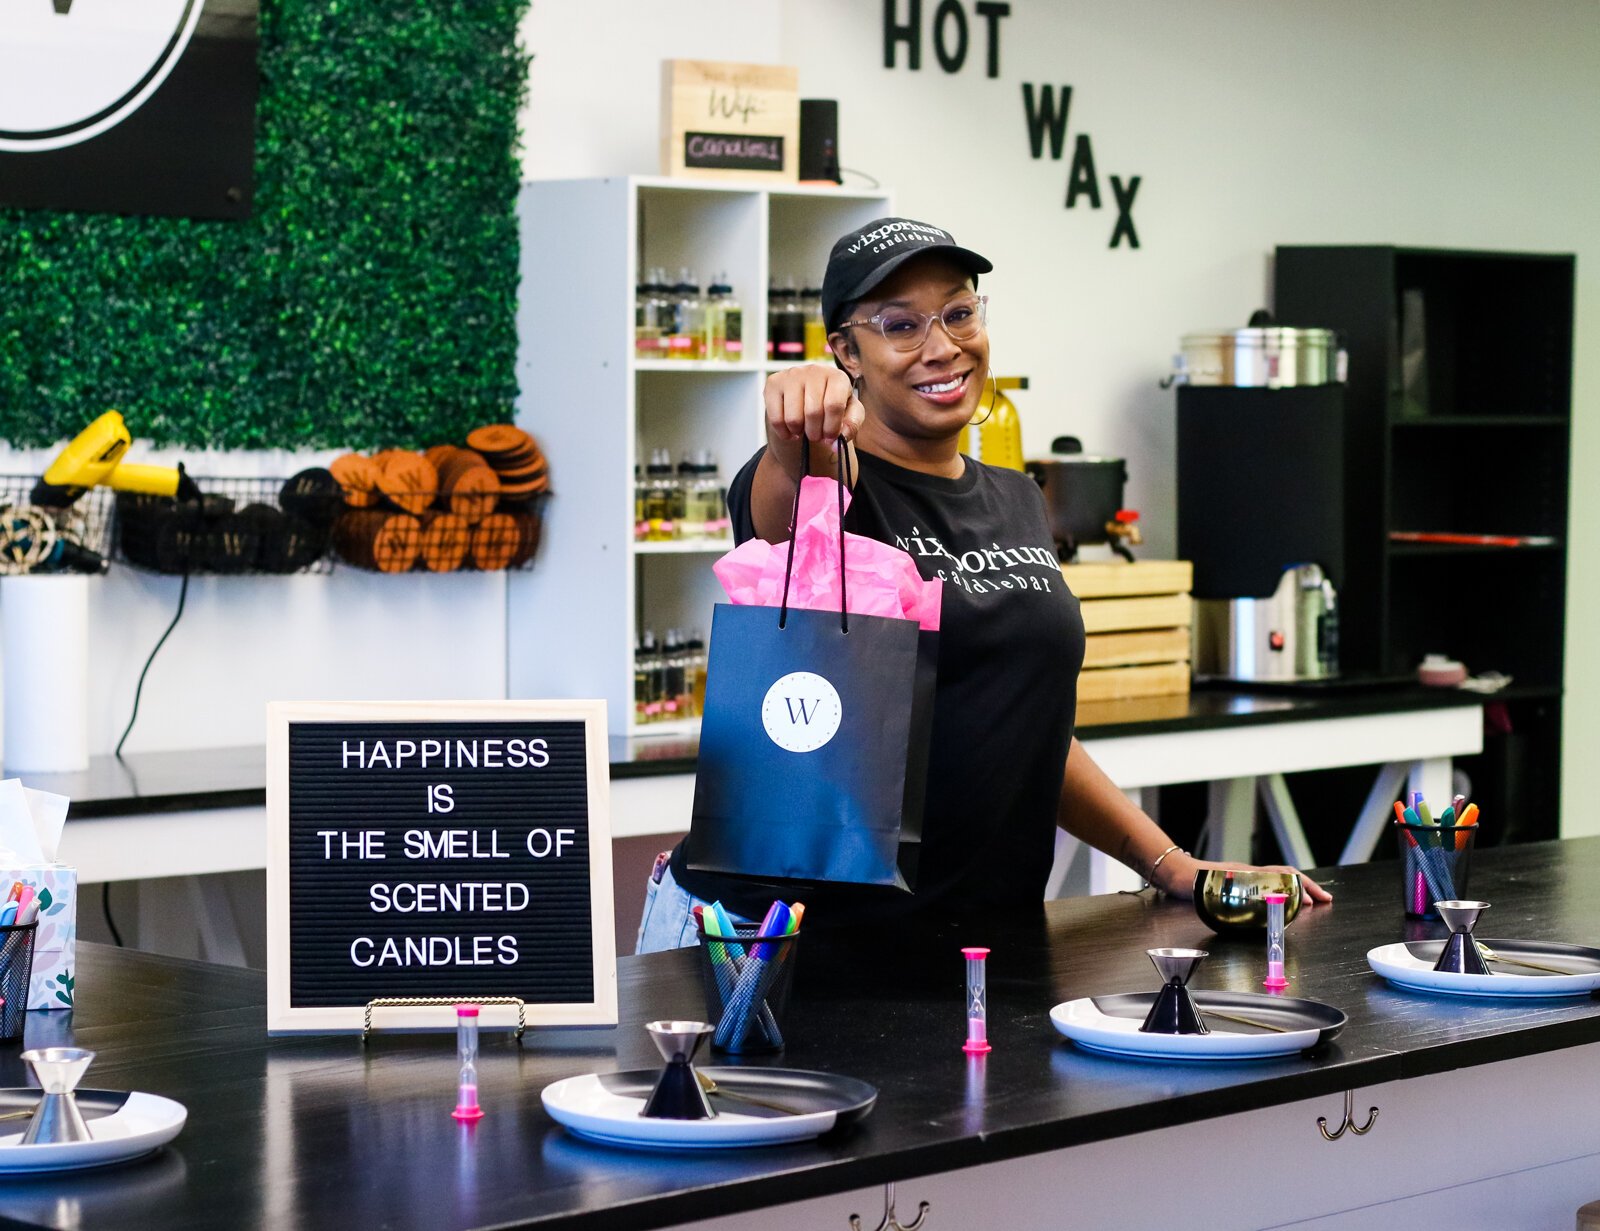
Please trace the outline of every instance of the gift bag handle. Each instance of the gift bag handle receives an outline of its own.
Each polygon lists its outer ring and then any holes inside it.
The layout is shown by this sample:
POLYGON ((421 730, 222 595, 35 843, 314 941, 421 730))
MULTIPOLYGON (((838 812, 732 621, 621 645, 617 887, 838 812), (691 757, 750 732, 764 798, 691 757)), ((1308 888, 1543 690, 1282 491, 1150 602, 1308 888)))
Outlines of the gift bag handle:
MULTIPOLYGON (((848 633, 848 623, 845 564, 845 536, 843 521, 845 511, 844 496, 847 480, 853 487, 854 471, 847 448, 841 438, 835 445, 838 462, 839 548, 840 611, 842 632, 848 633)), ((790 521, 790 537, 787 556, 784 588, 780 610, 779 629, 786 626, 788 600, 792 574, 802 485, 809 467, 809 443, 802 441, 800 474, 797 480, 796 493, 790 521)))

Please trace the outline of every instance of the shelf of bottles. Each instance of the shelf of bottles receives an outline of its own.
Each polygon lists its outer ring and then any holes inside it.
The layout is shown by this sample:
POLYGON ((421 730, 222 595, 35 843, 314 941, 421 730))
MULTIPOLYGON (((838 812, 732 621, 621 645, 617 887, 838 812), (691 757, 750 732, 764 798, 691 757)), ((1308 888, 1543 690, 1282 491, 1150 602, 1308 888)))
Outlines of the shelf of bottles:
POLYGON ((762 315, 747 311, 731 278, 720 271, 703 285, 693 268, 680 267, 674 276, 663 265, 641 262, 642 277, 635 289, 633 368, 643 376, 638 387, 633 539, 635 558, 702 556, 698 567, 687 563, 675 573, 641 571, 638 575, 632 730, 666 733, 694 729, 704 691, 705 648, 701 630, 663 626, 663 619, 684 618, 682 607, 665 615, 661 605, 699 587, 704 578, 686 576, 690 568, 705 569, 705 559, 733 546, 718 449, 737 466, 759 440, 758 423, 741 413, 740 406, 758 404, 759 377, 794 363, 828 359, 819 288, 786 273, 773 278, 766 298, 764 353, 753 345, 762 315), (722 373, 747 373, 753 383, 731 387, 718 379, 722 373))

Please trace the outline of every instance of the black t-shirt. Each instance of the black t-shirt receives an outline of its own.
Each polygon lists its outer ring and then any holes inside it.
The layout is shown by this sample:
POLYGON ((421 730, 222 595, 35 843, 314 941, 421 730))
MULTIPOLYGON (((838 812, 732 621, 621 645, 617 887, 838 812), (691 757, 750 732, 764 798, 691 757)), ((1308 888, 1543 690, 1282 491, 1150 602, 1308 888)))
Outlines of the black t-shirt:
MULTIPOLYGON (((1084 631, 1078 603, 1063 582, 1040 489, 1028 475, 963 458, 965 473, 954 480, 911 471, 858 450, 860 469, 844 528, 909 552, 924 577, 944 580, 937 681, 930 743, 922 846, 915 895, 848 894, 807 915, 808 924, 837 925, 915 911, 957 915, 983 909, 1038 906, 1051 867, 1058 802, 1075 716, 1076 684, 1084 653, 1084 631)), ((760 916, 774 895, 742 881, 686 870, 680 853, 673 861, 674 876, 690 892, 760 916)), ((750 505, 758 452, 728 488, 728 506, 738 542, 755 536, 750 505)))

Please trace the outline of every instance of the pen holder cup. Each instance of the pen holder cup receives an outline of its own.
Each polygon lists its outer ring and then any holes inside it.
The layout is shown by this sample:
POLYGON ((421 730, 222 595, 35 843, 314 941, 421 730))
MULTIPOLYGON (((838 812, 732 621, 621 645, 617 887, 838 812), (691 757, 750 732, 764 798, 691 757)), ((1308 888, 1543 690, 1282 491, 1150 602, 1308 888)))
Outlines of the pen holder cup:
POLYGON ((1437 901, 1457 900, 1466 897, 1476 826, 1418 825, 1396 822, 1401 854, 1403 907, 1407 918, 1436 920, 1440 917, 1433 904, 1437 901))
POLYGON ((30 989, 37 921, 26 924, 0 927, 0 996, 4 998, 0 1008, 0 1044, 22 1041, 30 989))
POLYGON ((707 1009, 707 1020, 715 1024, 710 1046, 715 1050, 736 1055, 779 1051, 785 1046, 786 1012, 793 982, 800 932, 757 940, 758 924, 736 924, 737 939, 707 935, 702 926, 699 932, 699 959, 707 1009))

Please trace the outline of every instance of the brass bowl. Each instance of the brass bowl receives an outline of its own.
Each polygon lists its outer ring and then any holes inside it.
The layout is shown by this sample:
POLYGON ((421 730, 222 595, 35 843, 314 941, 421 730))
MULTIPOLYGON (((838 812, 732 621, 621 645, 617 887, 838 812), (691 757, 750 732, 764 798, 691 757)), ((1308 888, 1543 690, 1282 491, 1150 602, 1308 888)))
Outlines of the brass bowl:
POLYGON ((1267 907, 1262 895, 1269 892, 1286 893, 1285 922, 1293 920, 1302 905, 1302 892, 1299 876, 1292 872, 1202 869, 1196 876, 1194 888, 1194 905, 1200 920, 1218 934, 1260 932, 1266 929, 1267 907))

